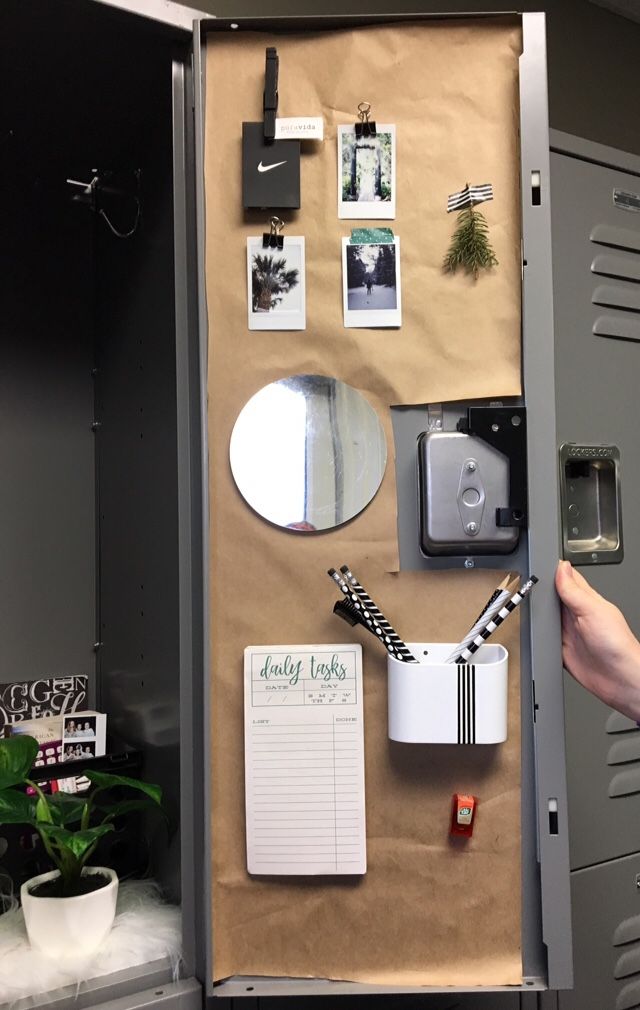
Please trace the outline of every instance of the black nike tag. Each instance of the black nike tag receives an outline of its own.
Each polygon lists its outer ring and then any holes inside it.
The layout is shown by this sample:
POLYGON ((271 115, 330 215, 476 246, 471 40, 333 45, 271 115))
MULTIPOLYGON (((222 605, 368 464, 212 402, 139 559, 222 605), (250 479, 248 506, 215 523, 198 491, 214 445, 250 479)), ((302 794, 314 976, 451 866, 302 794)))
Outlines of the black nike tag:
POLYGON ((273 209, 300 208, 300 142, 296 140, 265 141, 263 123, 252 123, 244 122, 243 127, 243 207, 248 208, 273 209))

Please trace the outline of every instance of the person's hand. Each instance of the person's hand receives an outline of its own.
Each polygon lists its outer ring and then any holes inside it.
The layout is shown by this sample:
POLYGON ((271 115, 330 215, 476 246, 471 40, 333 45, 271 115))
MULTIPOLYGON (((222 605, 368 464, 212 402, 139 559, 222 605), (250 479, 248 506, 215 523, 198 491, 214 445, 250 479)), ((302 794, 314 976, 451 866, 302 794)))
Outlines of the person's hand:
POLYGON ((555 582, 557 591, 562 603, 562 636, 563 664, 572 676, 600 700, 636 721, 640 720, 640 644, 633 634, 620 610, 595 591, 578 571, 567 561, 561 561, 558 566, 555 582))

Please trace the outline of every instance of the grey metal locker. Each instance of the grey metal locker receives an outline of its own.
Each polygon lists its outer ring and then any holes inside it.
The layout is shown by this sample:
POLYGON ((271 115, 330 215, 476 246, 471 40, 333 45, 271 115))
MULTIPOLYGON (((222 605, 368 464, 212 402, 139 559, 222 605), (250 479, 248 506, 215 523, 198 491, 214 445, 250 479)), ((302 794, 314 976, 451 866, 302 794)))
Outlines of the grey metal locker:
MULTIPOLYGON (((617 446, 620 450, 621 491, 624 538, 624 560, 618 564, 594 563, 582 570, 595 588, 621 607, 636 635, 640 630, 640 605, 635 587, 640 555, 640 539, 636 534, 637 499, 640 492, 640 456, 637 445, 640 342, 640 214, 614 202, 614 193, 640 193, 640 160, 557 133, 552 134, 552 205, 556 355, 556 406, 558 442, 617 446)), ((571 861, 574 870, 640 850, 640 732, 633 722, 607 708, 568 678, 565 687, 571 861)))
POLYGON ((573 990, 558 993, 558 1010, 630 1010, 640 1005, 640 856, 634 855, 577 871, 572 874, 573 927, 575 942, 575 981, 573 990))
MULTIPOLYGON (((640 479, 640 456, 637 450, 638 403, 640 278, 640 216, 634 211, 634 195, 640 194, 640 159, 552 130, 551 145, 557 431, 559 444, 614 445, 620 449, 621 496, 625 555, 621 563, 601 565, 602 555, 582 571, 598 590, 621 607, 635 632, 640 632, 640 608, 634 587, 640 548, 635 526, 640 479)), ((614 1010, 633 1007, 640 1004, 640 987, 637 948, 640 909, 639 892, 640 752, 640 731, 635 723, 599 702, 565 674, 566 728, 572 882, 575 988, 571 993, 558 993, 559 1010, 614 1010)))
MULTIPOLYGON (((528 1007, 521 1003, 520 993, 475 993, 466 995, 461 993, 436 996, 424 996, 406 995, 402 997, 396 996, 370 996, 366 998, 366 1010, 536 1010, 535 1002, 528 1007)), ((260 1010, 285 1010, 291 1004, 287 997, 277 998, 266 997, 259 1001, 260 1010)), ((348 996, 331 998, 331 1010, 352 1010, 355 1001, 348 996)), ((315 1010, 318 1004, 317 998, 309 997, 296 999, 296 1010, 315 1010)), ((535 994, 531 998, 535 1001, 535 994)))
MULTIPOLYGON (((175 56, 166 65, 171 77, 171 106, 172 160, 165 167, 174 182, 163 212, 173 231, 172 270, 162 276, 174 296, 175 364, 165 358, 164 368, 175 367, 175 416, 166 432, 153 416, 135 434, 153 445, 151 455, 143 458, 146 476, 156 478, 149 460, 173 456, 172 500, 163 503, 162 526, 177 530, 171 549, 172 582, 166 599, 156 593, 149 612, 136 592, 120 598, 117 564, 137 566, 143 546, 151 578, 162 581, 163 571, 152 558, 154 514, 145 528, 145 481, 127 481, 127 467, 120 468, 114 426, 106 434, 104 455, 114 483, 103 490, 109 550, 124 552, 109 572, 103 624, 115 620, 124 631, 120 643, 106 642, 102 655, 105 675, 98 688, 114 707, 128 692, 115 671, 137 650, 128 716, 150 698, 155 736, 144 737, 157 768, 175 777, 179 759, 181 823, 180 866, 187 981, 171 984, 166 965, 144 965, 87 987, 79 1005, 109 1004, 117 1008, 162 1003, 174 1008, 200 1004, 199 980, 222 1004, 231 997, 324 995, 328 999, 373 993, 395 1000, 392 989, 310 980, 233 980, 212 990, 208 963, 211 933, 208 869, 207 762, 203 735, 206 707, 206 580, 202 571, 206 548, 206 489, 205 390, 207 334, 203 284, 197 292, 196 224, 202 253, 203 218, 202 165, 201 25, 195 25, 195 87, 190 64, 191 37, 186 9, 168 10, 165 3, 113 0, 123 31, 130 25, 142 44, 142 27, 165 22, 175 28, 175 56), (150 654, 160 651, 152 627, 175 622, 169 664, 180 669, 180 686, 163 672, 155 694, 146 679, 150 654), (128 519, 122 500, 134 489, 141 505, 127 538, 118 536, 128 519), (133 623, 126 623, 133 608, 140 612, 133 623), (175 720, 179 698, 180 726, 175 720)), ((525 50, 521 59, 522 201, 526 263, 523 267, 526 401, 530 414, 530 537, 520 556, 546 581, 536 596, 533 621, 524 625, 523 700, 523 917, 524 991, 430 994, 421 989, 405 998, 440 1010, 471 1006, 530 1010, 544 986, 568 986, 571 981, 571 939, 568 886, 568 852, 561 695, 555 672, 559 655, 558 613, 550 582, 557 554, 553 407, 549 408, 547 381, 552 369, 548 166, 544 18, 540 15, 523 15, 525 50), (552 799, 558 804, 558 824, 548 815, 552 799)), ((135 466, 135 449, 129 437, 136 410, 158 407, 158 386, 149 398, 145 378, 131 383, 123 412, 115 421, 124 426, 128 464, 135 466)), ((115 404, 119 362, 112 359, 98 384, 98 404, 102 393, 115 404)), ((132 368, 154 372, 153 343, 146 342, 132 368)), ((135 346, 134 332, 122 330, 123 346, 135 346)), ((91 617, 93 598, 88 598, 83 615, 85 626, 91 617)), ((60 992, 52 1002, 63 1006, 72 994, 60 992)), ((115 270, 111 282, 124 285, 128 277, 115 270)), ((161 385, 167 402, 173 394, 168 385, 161 385)), ((92 451, 84 459, 87 472, 92 466, 92 451)), ((83 504, 84 523, 93 502, 83 504)), ((93 579, 92 569, 82 583, 85 588, 93 579)), ((119 375, 132 380, 127 365, 119 375)), ((110 4, 95 4, 96 13, 110 4)))

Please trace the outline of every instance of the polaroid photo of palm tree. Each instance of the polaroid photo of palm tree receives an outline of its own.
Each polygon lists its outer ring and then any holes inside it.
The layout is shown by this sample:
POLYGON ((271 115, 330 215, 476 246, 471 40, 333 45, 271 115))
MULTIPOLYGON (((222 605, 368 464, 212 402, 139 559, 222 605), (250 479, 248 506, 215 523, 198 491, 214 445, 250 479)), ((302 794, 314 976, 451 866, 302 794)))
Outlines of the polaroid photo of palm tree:
POLYGON ((378 124, 376 136, 356 138, 355 127, 347 125, 338 126, 338 217, 342 219, 394 219, 396 214, 395 148, 396 144, 395 125, 378 124))
POLYGON ((250 330, 304 330, 306 326, 305 293, 305 239, 300 236, 285 237, 283 250, 264 246, 262 236, 247 238, 248 325, 250 330))
POLYGON ((345 327, 401 327, 400 244, 397 235, 392 242, 373 244, 354 244, 345 236, 342 241, 343 263, 343 299, 345 327))

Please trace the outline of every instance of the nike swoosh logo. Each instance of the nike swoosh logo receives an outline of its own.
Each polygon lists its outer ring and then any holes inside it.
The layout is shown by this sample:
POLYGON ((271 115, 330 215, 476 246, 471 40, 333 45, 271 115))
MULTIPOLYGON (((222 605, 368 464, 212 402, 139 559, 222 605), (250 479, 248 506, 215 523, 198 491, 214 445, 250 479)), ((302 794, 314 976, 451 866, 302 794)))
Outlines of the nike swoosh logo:
POLYGON ((286 160, 276 163, 265 166, 260 162, 257 167, 258 168, 258 172, 263 173, 269 171, 286 163, 286 160))

